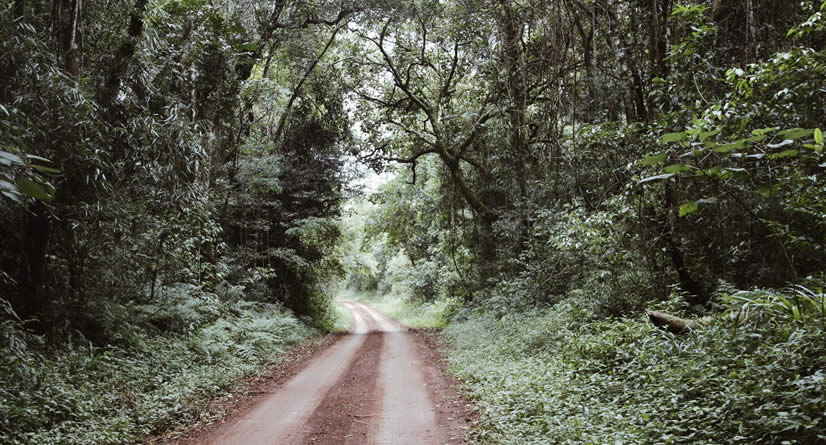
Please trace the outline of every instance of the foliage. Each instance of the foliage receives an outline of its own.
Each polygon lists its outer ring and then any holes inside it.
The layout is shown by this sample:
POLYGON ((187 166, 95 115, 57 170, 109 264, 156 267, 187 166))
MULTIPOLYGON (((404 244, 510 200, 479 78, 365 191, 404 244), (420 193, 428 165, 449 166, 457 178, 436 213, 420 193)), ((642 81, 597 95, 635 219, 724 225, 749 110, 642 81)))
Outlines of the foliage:
POLYGON ((350 311, 345 307, 337 300, 333 302, 334 306, 335 314, 335 321, 333 331, 338 332, 347 332, 351 328, 352 322, 352 315, 350 311))
POLYGON ((137 0, 115 7, 105 2, 25 0, 0 5, 0 260, 0 353, 3 369, 0 373, 0 443, 132 443, 170 423, 191 418, 203 400, 317 331, 333 327, 335 312, 322 286, 342 271, 334 252, 339 235, 336 221, 349 179, 343 165, 350 134, 343 89, 326 81, 337 69, 318 48, 335 46, 336 28, 355 11, 350 4, 327 2, 157 2, 137 0))
POLYGON ((195 419, 202 406, 242 376, 256 372, 263 363, 275 361, 282 351, 305 340, 316 333, 279 306, 238 300, 222 302, 217 296, 189 288, 170 292, 169 303, 142 305, 132 312, 139 318, 130 325, 115 328, 129 336, 129 344, 102 348, 81 340, 46 354, 37 352, 36 342, 29 339, 24 345, 10 335, 25 335, 4 323, 3 354, 4 367, 0 375, 0 410, 5 414, 0 429, 0 442, 11 444, 43 443, 47 444, 131 443, 178 422, 195 419), (169 326, 174 320, 174 326, 185 326, 182 331, 157 336, 157 328, 169 326))
POLYGON ((461 299, 445 297, 432 301, 413 300, 397 294, 362 294, 345 291, 340 293, 342 298, 363 300, 370 303, 370 305, 389 317, 394 319, 411 328, 445 328, 458 309, 462 307, 461 299))
MULTIPOLYGON (((788 322, 786 312, 752 304, 748 316, 742 316, 739 298, 736 305, 729 305, 708 324, 682 336, 671 335, 638 318, 602 319, 593 316, 582 298, 568 298, 551 309, 495 316, 494 311, 462 310, 445 332, 455 348, 451 355, 452 370, 461 378, 484 415, 477 437, 481 443, 822 443, 825 406, 822 317, 788 322)), ((795 297, 766 293, 773 300, 795 297)))

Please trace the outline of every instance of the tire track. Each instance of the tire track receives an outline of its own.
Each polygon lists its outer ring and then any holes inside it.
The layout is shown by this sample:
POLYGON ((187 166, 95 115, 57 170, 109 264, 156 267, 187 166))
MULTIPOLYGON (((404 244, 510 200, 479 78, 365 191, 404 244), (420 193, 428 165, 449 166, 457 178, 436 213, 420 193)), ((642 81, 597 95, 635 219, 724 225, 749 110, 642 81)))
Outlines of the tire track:
MULTIPOLYGON (((216 432, 213 439, 204 443, 211 445, 255 445, 286 444, 293 443, 303 435, 302 427, 307 421, 328 393, 353 364, 357 352, 365 344, 366 336, 357 334, 344 337, 319 356, 309 362, 305 368, 282 386, 271 396, 266 398, 250 411, 239 417, 216 432)), ((359 322, 354 314, 353 329, 367 331, 367 326, 363 319, 359 322)))
POLYGON ((211 445, 228 445, 232 444, 261 445, 313 444, 318 445, 346 444, 351 445, 441 445, 449 442, 447 427, 439 423, 439 417, 427 381, 434 378, 424 371, 429 368, 417 346, 415 334, 361 302, 343 301, 343 305, 352 313, 353 322, 350 333, 307 364, 306 368, 288 381, 271 396, 264 399, 250 411, 215 432, 212 440, 202 442, 211 445))

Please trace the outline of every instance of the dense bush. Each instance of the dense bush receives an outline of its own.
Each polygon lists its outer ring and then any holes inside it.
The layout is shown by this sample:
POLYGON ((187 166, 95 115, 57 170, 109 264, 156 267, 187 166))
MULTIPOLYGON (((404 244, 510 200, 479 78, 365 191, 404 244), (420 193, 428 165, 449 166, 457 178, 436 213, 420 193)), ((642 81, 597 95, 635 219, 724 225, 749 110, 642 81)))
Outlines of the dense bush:
MULTIPOLYGON (((824 340, 824 312, 811 307, 805 316, 795 317, 788 307, 768 302, 780 300, 763 291, 754 295, 718 300, 719 310, 708 323, 684 335, 672 335, 639 318, 602 319, 594 316, 582 298, 569 298, 549 309, 499 316, 484 310, 463 310, 445 332, 455 348, 450 359, 453 369, 481 409, 483 417, 478 439, 483 443, 541 444, 670 443, 816 444, 826 442, 826 344, 824 340)), ((676 312, 683 304, 673 300, 664 307, 676 312)), ((822 305, 822 293, 815 296, 822 305)))
POLYGON ((128 341, 118 346, 99 347, 81 340, 58 347, 45 347, 39 338, 33 337, 10 319, 3 322, 0 347, 4 350, 0 372, 0 412, 4 413, 0 426, 0 442, 7 444, 100 444, 133 443, 145 436, 172 424, 196 418, 204 404, 242 376, 257 371, 263 363, 277 360, 278 353, 318 333, 278 305, 237 300, 222 302, 216 296, 191 290, 185 293, 177 292, 163 305, 142 305, 132 311, 138 317, 128 326, 114 326, 114 330, 128 334, 128 341), (184 327, 174 332, 167 331, 167 326, 184 327), (164 328, 165 334, 159 335, 158 328, 164 328))

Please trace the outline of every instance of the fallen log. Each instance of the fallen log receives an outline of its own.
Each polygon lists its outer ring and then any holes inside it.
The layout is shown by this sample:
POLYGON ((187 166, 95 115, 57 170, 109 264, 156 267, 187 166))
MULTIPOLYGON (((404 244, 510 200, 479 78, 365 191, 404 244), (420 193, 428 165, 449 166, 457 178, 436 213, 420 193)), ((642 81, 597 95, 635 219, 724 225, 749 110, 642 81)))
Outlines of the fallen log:
POLYGON ((699 323, 703 323, 703 320, 687 319, 682 318, 662 312, 649 310, 646 310, 649 319, 655 326, 666 329, 670 332, 677 334, 690 330, 699 323))

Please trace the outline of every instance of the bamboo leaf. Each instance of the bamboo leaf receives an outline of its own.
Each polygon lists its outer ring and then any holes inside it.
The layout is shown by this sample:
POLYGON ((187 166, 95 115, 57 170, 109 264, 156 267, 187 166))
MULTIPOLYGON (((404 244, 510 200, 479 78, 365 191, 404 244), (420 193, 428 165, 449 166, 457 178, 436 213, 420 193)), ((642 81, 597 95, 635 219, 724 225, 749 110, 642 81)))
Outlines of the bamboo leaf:
POLYGON ((794 128, 778 132, 777 135, 786 138, 784 139, 789 139, 793 140, 801 138, 810 136, 814 133, 813 129, 794 128))
POLYGON ((688 172, 692 170, 692 168, 688 166, 681 164, 673 164, 663 168, 666 173, 678 174, 684 172, 688 172))
POLYGON ((14 164, 23 165, 23 160, 16 155, 4 151, 0 151, 0 164, 5 165, 9 165, 14 164))
POLYGON ((698 209, 699 209, 699 205, 697 201, 689 201, 680 205, 679 212, 679 217, 683 217, 688 215, 697 213, 698 209))
POLYGON ((776 131, 779 130, 779 127, 771 127, 773 128, 769 128, 757 129, 753 130, 752 133, 755 136, 767 135, 768 134, 776 131))
POLYGON ((50 202, 53 198, 52 194, 46 191, 46 189, 40 184, 28 178, 22 178, 19 182, 19 187, 22 193, 30 197, 44 201, 50 202))
POLYGON ((798 154, 798 150, 790 149, 792 150, 786 150, 779 153, 774 154, 770 154, 769 157, 771 159, 782 159, 796 156, 798 154))
POLYGON ((687 136, 687 132, 681 132, 677 133, 667 133, 662 136, 660 140, 661 143, 665 143, 678 142, 684 140, 687 136))
POLYGON ((667 174, 662 174, 648 177, 640 180, 639 182, 640 184, 648 182, 656 181, 661 180, 668 179, 675 176, 675 174, 671 173, 667 174))
POLYGON ((660 154, 656 155, 651 155, 644 158, 640 163, 643 166, 650 166, 662 163, 666 159, 667 155, 665 154, 660 154))

